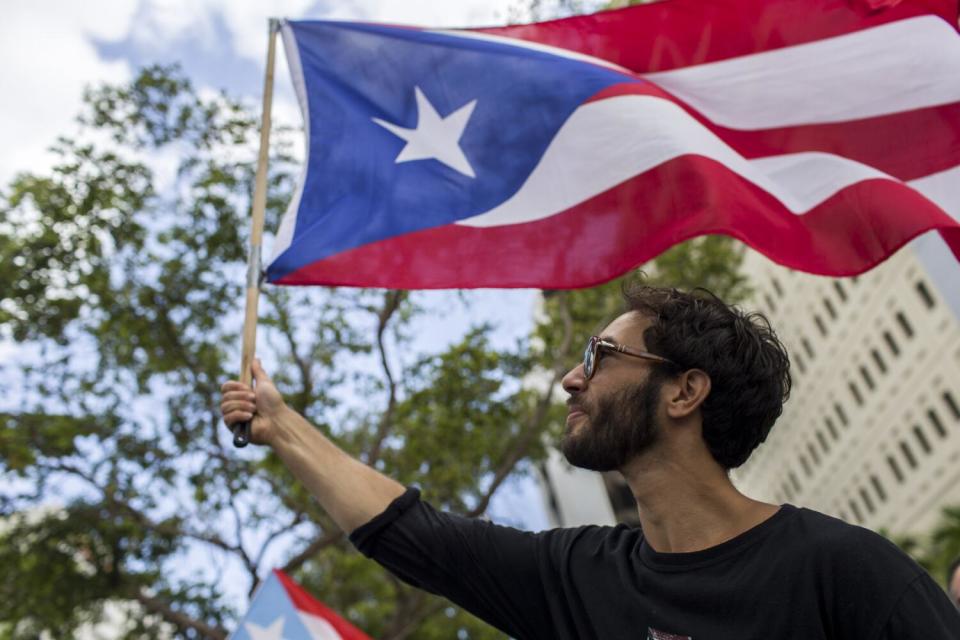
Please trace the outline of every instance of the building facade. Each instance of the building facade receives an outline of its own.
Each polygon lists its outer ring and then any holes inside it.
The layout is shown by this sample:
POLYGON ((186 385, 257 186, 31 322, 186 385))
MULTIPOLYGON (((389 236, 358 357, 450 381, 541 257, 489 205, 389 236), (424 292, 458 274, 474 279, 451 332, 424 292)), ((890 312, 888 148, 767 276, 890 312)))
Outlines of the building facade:
POLYGON ((960 502, 960 266, 934 235, 916 241, 876 268, 856 278, 824 278, 785 269, 754 253, 749 254, 744 267, 756 291, 750 305, 766 314, 790 352, 794 385, 792 395, 766 442, 733 477, 736 484, 748 495, 776 503, 789 502, 822 511, 853 523, 898 534, 926 532, 935 524, 943 506, 960 502))

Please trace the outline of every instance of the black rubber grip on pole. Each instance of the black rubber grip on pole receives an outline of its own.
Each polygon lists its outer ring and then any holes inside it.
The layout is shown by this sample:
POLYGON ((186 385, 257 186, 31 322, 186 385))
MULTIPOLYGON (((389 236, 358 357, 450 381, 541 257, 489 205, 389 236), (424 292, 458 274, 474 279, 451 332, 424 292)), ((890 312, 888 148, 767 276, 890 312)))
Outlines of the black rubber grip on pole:
POLYGON ((234 437, 233 439, 233 443, 236 448, 244 448, 250 441, 251 425, 251 421, 244 421, 233 425, 232 429, 234 437))

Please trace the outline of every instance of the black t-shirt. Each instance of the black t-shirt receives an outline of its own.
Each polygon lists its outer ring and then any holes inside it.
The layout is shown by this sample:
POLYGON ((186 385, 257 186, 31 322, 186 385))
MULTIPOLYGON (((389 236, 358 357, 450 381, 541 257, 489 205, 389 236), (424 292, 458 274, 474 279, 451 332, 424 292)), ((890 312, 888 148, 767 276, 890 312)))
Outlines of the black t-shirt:
POLYGON ((668 554, 652 551, 639 528, 587 526, 532 533, 440 512, 420 500, 417 489, 410 489, 382 513, 352 533, 351 540, 358 549, 408 583, 447 598, 515 638, 626 640, 955 640, 960 639, 960 617, 944 593, 920 567, 894 545, 873 532, 809 510, 786 505, 764 523, 723 544, 699 552, 668 554))

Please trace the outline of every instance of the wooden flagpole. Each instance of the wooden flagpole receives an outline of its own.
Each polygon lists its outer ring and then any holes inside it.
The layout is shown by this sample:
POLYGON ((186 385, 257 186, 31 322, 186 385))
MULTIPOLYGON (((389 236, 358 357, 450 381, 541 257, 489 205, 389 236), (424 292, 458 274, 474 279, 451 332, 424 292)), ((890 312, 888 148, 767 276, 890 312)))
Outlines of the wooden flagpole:
MULTIPOLYGON (((252 364, 255 352, 261 270, 261 248, 266 200, 267 178, 275 54, 276 35, 279 30, 280 23, 278 19, 270 18, 268 48, 263 96, 259 152, 252 208, 252 222, 246 282, 246 302, 242 346, 240 381, 248 385, 252 383, 252 364)), ((234 447, 245 447, 250 441, 250 421, 233 425, 234 447)))

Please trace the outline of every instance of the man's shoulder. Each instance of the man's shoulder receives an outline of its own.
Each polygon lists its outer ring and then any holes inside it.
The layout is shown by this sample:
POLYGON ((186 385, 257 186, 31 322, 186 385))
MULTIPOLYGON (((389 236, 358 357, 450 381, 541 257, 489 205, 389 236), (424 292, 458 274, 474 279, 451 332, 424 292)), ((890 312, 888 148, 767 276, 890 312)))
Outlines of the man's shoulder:
POLYGON ((807 508, 797 508, 791 529, 792 538, 803 550, 805 555, 813 560, 828 564, 836 569, 860 572, 875 569, 881 570, 891 578, 898 575, 904 580, 910 581, 922 572, 921 567, 895 544, 877 532, 807 508))
POLYGON ((892 547, 896 549, 895 545, 883 536, 871 530, 809 508, 801 507, 792 507, 796 510, 794 527, 807 540, 827 545, 842 547, 854 545, 867 545, 871 547, 892 547))

